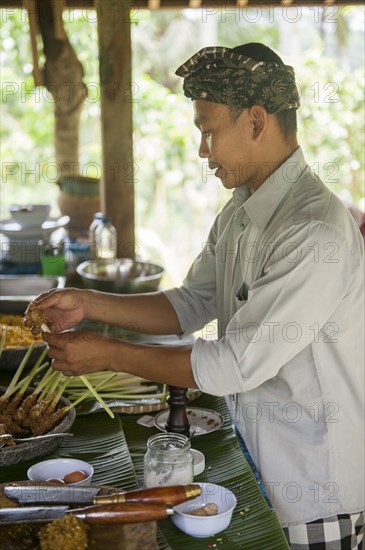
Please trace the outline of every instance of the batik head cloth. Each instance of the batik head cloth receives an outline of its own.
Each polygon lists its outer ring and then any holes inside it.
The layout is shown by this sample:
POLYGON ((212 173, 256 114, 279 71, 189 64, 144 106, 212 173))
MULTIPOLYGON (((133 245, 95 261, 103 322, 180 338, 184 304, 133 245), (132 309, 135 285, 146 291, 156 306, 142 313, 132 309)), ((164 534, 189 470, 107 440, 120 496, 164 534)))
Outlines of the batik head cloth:
POLYGON ((273 114, 289 109, 297 109, 300 105, 300 100, 295 81, 294 69, 290 66, 273 62, 256 61, 255 59, 239 54, 228 48, 220 47, 208 47, 200 50, 177 69, 176 74, 184 78, 183 89, 185 95, 193 100, 202 100, 234 106, 240 108, 248 108, 255 104, 262 104, 268 113, 273 114))

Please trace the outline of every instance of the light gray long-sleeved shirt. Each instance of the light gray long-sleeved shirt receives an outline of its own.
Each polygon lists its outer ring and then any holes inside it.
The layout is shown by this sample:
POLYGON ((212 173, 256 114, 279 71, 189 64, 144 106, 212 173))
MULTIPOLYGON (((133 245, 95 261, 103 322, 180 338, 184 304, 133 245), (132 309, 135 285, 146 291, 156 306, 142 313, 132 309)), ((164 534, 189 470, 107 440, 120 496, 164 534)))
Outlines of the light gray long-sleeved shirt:
POLYGON ((200 254, 194 262, 182 286, 165 292, 176 311, 184 334, 192 333, 214 319, 218 319, 218 340, 198 339, 193 346, 191 361, 194 377, 199 388, 207 393, 226 397, 232 415, 254 461, 283 526, 307 522, 341 513, 354 513, 364 509, 364 294, 364 243, 354 220, 342 203, 310 170, 300 148, 252 194, 245 186, 234 189, 232 198, 217 217, 200 254))

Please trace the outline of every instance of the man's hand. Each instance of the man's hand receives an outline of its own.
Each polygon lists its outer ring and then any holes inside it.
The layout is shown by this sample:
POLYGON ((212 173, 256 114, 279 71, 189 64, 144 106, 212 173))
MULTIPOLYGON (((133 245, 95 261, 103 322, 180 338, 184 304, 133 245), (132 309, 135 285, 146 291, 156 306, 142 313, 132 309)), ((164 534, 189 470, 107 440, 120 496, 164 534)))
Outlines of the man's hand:
POLYGON ((51 333, 43 333, 43 337, 49 346, 48 356, 53 359, 52 368, 62 372, 67 376, 81 375, 104 370, 109 370, 115 372, 124 372, 157 382, 180 386, 193 388, 197 387, 193 375, 190 362, 191 346, 159 346, 135 344, 116 339, 109 338, 93 332, 84 330, 65 332, 61 334, 51 333))
POLYGON ((49 346, 48 356, 53 359, 52 364, 53 369, 61 371, 67 376, 80 375, 105 370, 112 370, 112 365, 111 358, 113 357, 116 344, 115 340, 109 338, 93 332, 84 330, 80 331, 75 331, 65 332, 61 334, 51 333, 43 333, 43 337, 49 346))
POLYGON ((76 289, 53 289, 38 296, 29 306, 25 314, 25 324, 30 320, 32 311, 36 308, 42 312, 47 320, 47 325, 51 332, 58 333, 72 328, 86 318, 86 307, 88 292, 76 289))

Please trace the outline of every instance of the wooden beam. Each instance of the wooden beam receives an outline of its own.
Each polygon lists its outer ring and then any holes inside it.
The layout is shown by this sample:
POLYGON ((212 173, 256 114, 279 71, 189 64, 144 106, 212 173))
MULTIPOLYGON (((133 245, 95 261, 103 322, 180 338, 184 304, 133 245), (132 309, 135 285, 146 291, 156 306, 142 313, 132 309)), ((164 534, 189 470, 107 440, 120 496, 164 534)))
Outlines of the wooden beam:
MULTIPOLYGON (((281 0, 248 0, 248 3, 241 0, 201 0, 201 4, 197 9, 212 7, 222 8, 227 7, 234 7, 247 6, 267 8, 278 7, 279 9, 282 4, 281 0)), ((314 6, 318 7, 327 5, 348 6, 352 5, 363 6, 364 0, 298 0, 292 3, 296 6, 314 6)), ((199 0, 159 0, 160 4, 160 9, 174 9, 179 10, 191 7, 190 2, 199 2, 199 0)), ((63 9, 95 9, 95 0, 62 0, 63 4, 63 9)), ((14 9, 18 9, 23 7, 23 0, 0 0, 0 9, 6 9, 5 18, 10 17, 14 9)), ((128 3, 131 10, 136 8, 141 9, 149 9, 148 4, 149 0, 130 0, 128 3)))
POLYGON ((152 10, 156 10, 160 8, 160 0, 148 0, 148 9, 152 10))
POLYGON ((134 101, 138 101, 132 81, 131 64, 131 39, 129 15, 130 2, 126 0, 95 0, 95 5, 97 12, 99 47, 99 65, 101 96, 101 116, 103 165, 101 185, 101 208, 111 219, 117 230, 118 244, 118 257, 133 257, 135 249, 134 224, 134 171, 132 137, 132 105, 134 101))

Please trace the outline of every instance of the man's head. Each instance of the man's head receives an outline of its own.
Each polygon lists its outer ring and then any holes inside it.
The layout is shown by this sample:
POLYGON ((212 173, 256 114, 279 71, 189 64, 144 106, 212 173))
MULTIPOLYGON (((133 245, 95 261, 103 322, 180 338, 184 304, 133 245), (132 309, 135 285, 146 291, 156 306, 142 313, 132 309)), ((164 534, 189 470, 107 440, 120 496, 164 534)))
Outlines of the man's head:
MULTIPOLYGON (((271 62, 284 65, 282 60, 275 52, 265 45, 258 43, 250 43, 232 48, 233 52, 247 56, 258 61, 271 62)), ((284 138, 288 139, 297 133, 297 123, 296 108, 288 108, 280 111, 276 113, 276 117, 279 127, 284 138)), ((232 109, 232 114, 234 118, 239 116, 243 109, 233 106, 232 109)), ((298 108, 299 106, 299 97, 298 99, 298 108)))
POLYGON ((179 68, 175 73, 184 78, 184 93, 194 101, 195 123, 203 135, 199 152, 201 157, 207 158, 210 166, 217 169, 216 174, 227 188, 233 188, 246 183, 254 189, 258 187, 274 169, 268 170, 267 165, 278 165, 288 157, 296 145, 296 118, 295 111, 299 106, 299 99, 292 67, 286 66, 275 53, 264 45, 251 43, 233 49, 216 47, 202 49, 179 68))

